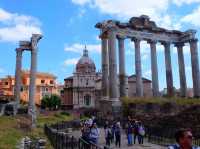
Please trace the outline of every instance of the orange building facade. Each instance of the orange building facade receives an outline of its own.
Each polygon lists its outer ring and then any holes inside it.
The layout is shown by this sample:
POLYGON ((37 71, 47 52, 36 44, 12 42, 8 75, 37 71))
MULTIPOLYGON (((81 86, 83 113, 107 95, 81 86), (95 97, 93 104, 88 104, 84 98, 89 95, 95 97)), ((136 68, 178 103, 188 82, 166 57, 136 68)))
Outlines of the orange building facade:
MULTIPOLYGON (((46 95, 56 94, 60 95, 58 88, 58 86, 56 83, 56 76, 55 76, 52 74, 47 73, 43 73, 39 72, 36 76, 36 86, 35 103, 38 105, 40 105, 42 97, 46 95)), ((7 77, 0 79, 0 97, 3 98, 8 98, 13 99, 14 97, 14 92, 15 78, 11 76, 7 76, 7 77)), ((21 76, 22 84, 20 96, 21 101, 26 102, 28 102, 29 96, 29 90, 30 76, 29 78, 30 72, 28 71, 22 71, 21 76)))

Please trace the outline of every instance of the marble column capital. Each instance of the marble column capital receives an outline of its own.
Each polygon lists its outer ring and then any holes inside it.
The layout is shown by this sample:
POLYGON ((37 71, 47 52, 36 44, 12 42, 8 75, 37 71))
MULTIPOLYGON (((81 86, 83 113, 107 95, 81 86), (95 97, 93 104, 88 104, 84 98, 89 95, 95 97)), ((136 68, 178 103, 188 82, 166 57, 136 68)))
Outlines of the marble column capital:
POLYGON ((131 42, 132 41, 136 43, 141 43, 139 42, 143 39, 139 38, 131 38, 131 42))
POLYGON ((194 42, 198 42, 198 39, 196 38, 192 38, 194 39, 190 39, 189 42, 190 43, 194 42))
POLYGON ((23 49, 21 48, 16 48, 16 50, 15 48, 16 52, 23 52, 23 49))
POLYGON ((101 39, 108 39, 108 34, 109 33, 105 32, 103 33, 98 37, 101 39))
POLYGON ((165 42, 161 42, 161 46, 162 44, 165 48, 169 48, 171 43, 172 42, 168 42, 164 41, 165 42))
POLYGON ((117 34, 117 39, 120 40, 125 40, 126 38, 126 36, 118 35, 117 34))
POLYGON ((37 49, 37 45, 40 39, 42 39, 43 36, 40 34, 32 34, 31 41, 31 47, 32 51, 31 51, 32 53, 33 49, 37 49))
POLYGON ((157 40, 148 40, 147 43, 152 44, 156 44, 157 42, 157 40))
POLYGON ((177 47, 182 47, 186 44, 183 42, 177 42, 179 43, 175 43, 174 46, 177 47))

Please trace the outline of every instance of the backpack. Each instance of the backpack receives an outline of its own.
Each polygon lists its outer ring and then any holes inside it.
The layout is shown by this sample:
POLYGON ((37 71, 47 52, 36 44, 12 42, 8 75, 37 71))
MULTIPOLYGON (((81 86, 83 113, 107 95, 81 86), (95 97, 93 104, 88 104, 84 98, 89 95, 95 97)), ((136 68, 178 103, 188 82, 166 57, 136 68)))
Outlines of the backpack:
POLYGON ((141 136, 144 136, 145 135, 145 131, 143 126, 139 126, 138 131, 141 136))

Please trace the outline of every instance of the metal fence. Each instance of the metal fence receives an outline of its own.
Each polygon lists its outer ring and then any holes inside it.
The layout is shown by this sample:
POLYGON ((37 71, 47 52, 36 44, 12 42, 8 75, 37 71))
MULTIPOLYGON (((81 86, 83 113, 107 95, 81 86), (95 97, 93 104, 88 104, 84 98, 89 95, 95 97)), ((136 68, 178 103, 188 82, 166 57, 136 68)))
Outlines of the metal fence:
POLYGON ((79 125, 76 121, 72 121, 70 122, 63 122, 51 125, 44 125, 44 131, 50 141, 52 145, 55 149, 108 149, 110 148, 106 146, 102 147, 98 145, 86 141, 81 138, 76 138, 70 133, 65 132, 64 130, 71 128, 76 128, 80 127, 80 123, 79 125))
POLYGON ((55 149, 76 149, 78 145, 78 139, 75 138, 66 133, 50 127, 50 126, 45 125, 44 128, 45 133, 50 141, 52 145, 55 149))

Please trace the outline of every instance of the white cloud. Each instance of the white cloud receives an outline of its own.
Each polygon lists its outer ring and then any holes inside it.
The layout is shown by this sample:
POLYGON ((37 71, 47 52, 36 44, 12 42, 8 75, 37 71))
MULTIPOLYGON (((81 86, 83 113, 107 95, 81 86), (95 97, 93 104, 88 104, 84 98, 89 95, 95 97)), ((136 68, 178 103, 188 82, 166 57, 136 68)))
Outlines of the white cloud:
POLYGON ((1 24, 0 31, 0 41, 11 42, 17 42, 20 40, 28 40, 31 36, 33 33, 37 33, 41 34, 42 33, 41 28, 40 29, 41 24, 38 19, 34 18, 35 17, 19 14, 15 13, 11 13, 1 8, 0 9, 0 26, 1 24))
POLYGON ((161 19, 158 19, 158 24, 159 26, 167 29, 176 30, 180 30, 181 28, 181 23, 176 21, 180 19, 176 18, 176 16, 164 15, 163 15, 161 19))
POLYGON ((91 0, 72 0, 73 3, 81 5, 84 5, 91 2, 91 0))
POLYGON ((172 2, 178 6, 182 6, 180 5, 186 4, 199 3, 200 1, 200 0, 173 0, 174 1, 172 2))
POLYGON ((117 16, 120 20, 125 20, 129 19, 134 16, 139 16, 143 14, 150 16, 150 18, 156 22, 158 26, 170 29, 180 29, 181 27, 181 23, 176 20, 180 20, 175 15, 171 16, 167 13, 169 6, 172 2, 176 4, 181 3, 189 4, 199 0, 190 0, 186 3, 185 0, 173 0, 175 1, 169 0, 159 0, 161 1, 155 0, 127 0, 77 0, 72 0, 73 3, 79 5, 84 6, 88 6, 88 3, 91 8, 93 8, 98 9, 101 13, 106 14, 117 16))
POLYGON ((189 23, 198 27, 200 27, 200 18, 199 20, 200 16, 200 5, 199 7, 192 12, 192 13, 185 16, 181 19, 181 22, 189 23))
POLYGON ((151 78, 151 70, 148 70, 144 72, 144 77, 151 78))
POLYGON ((137 16, 143 14, 147 14, 153 17, 157 16, 156 14, 166 10, 168 5, 168 0, 161 0, 163 1, 153 0, 149 1, 143 0, 134 0, 136 1, 130 0, 94 0, 94 5, 99 8, 100 11, 104 13, 115 15, 116 15, 122 18, 124 17, 129 18, 133 16, 137 16))
POLYGON ((64 61, 64 66, 75 65, 76 65, 79 59, 80 58, 70 58, 72 59, 68 59, 64 61))
MULTIPOLYGON (((79 43, 75 43, 71 45, 66 45, 64 50, 67 51, 78 53, 83 53, 83 49, 85 48, 85 45, 79 43)), ((99 44, 87 44, 86 46, 88 51, 94 53, 100 53, 101 51, 101 45, 99 44)))
POLYGON ((12 14, 9 13, 0 8, 0 21, 6 21, 11 19, 12 18, 12 14))

